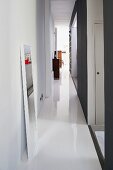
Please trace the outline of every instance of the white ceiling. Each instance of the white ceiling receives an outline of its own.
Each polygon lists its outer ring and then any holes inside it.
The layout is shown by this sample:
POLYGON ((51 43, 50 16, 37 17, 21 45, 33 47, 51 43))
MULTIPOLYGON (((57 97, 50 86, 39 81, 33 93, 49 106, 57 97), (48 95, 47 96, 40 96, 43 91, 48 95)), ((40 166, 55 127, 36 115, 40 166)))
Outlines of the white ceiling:
POLYGON ((71 17, 75 2, 75 0, 51 0, 51 7, 53 18, 56 26, 57 25, 69 25, 71 17))

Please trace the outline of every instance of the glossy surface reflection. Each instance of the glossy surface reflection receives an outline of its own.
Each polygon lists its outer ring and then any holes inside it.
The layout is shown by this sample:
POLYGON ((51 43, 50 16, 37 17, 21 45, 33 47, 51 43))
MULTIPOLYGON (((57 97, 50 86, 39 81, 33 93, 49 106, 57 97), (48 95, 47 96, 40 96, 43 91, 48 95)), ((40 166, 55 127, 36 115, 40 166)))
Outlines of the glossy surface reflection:
POLYGON ((30 162, 22 163, 20 167, 21 170, 101 170, 101 168, 90 134, 88 127, 86 124, 82 109, 72 80, 69 74, 67 67, 64 67, 61 71, 61 78, 58 82, 53 80, 52 98, 46 99, 43 107, 38 117, 38 142, 37 140, 38 148, 38 153, 36 157, 30 162))

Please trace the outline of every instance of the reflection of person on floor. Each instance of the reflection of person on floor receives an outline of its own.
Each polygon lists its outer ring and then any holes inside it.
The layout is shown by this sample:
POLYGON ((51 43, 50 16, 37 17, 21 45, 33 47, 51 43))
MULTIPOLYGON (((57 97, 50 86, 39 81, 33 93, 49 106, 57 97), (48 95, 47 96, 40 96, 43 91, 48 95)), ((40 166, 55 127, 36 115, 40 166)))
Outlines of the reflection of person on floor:
POLYGON ((56 102, 60 101, 60 81, 58 80, 56 80, 54 84, 53 98, 54 102, 56 102))

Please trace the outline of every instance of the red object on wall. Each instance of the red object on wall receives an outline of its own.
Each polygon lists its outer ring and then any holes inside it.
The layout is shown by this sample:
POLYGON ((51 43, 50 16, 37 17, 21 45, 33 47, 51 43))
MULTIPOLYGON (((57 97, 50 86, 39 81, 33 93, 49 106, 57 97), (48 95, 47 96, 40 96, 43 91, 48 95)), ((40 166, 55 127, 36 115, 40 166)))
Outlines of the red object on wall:
POLYGON ((31 64, 31 61, 28 60, 30 59, 26 59, 25 62, 25 64, 31 64))

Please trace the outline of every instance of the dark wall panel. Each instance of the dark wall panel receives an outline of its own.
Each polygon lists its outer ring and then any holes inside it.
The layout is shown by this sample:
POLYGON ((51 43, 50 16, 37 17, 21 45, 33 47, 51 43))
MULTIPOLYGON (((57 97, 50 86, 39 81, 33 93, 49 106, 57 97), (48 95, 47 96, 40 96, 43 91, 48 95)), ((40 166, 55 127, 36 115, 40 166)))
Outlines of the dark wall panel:
POLYGON ((77 3, 77 47, 77 65, 78 71, 77 75, 78 79, 78 94, 84 113, 87 121, 87 15, 86 0, 78 0, 77 3))
POLYGON ((113 14, 113 0, 104 0, 104 38, 105 38, 104 42, 105 46, 105 170, 113 170, 113 22, 112 18, 113 14))
POLYGON ((86 0, 77 0, 75 4, 71 19, 70 24, 70 29, 72 25, 74 20, 75 15, 77 12, 77 72, 78 84, 77 89, 78 94, 83 110, 83 111, 85 115, 86 121, 87 119, 87 7, 86 0))
POLYGON ((70 29, 72 25, 75 17, 75 15, 77 11, 77 1, 75 1, 74 9, 73 9, 71 18, 70 25, 70 29))

